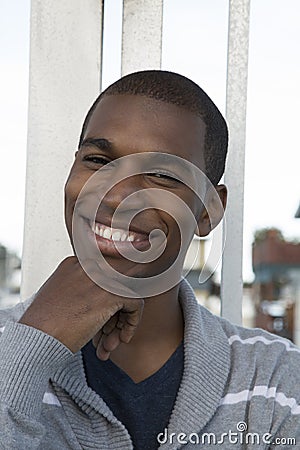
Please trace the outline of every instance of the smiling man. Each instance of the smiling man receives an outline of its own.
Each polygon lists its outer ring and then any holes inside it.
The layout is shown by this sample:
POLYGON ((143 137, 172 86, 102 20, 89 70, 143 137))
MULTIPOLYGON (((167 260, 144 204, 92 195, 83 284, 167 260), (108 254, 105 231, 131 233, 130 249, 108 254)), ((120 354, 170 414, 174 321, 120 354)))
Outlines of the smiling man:
POLYGON ((247 330, 214 316, 198 305, 191 288, 181 276, 184 258, 194 234, 206 236, 222 219, 227 196, 226 187, 219 183, 224 171, 228 140, 226 123, 215 105, 199 86, 181 75, 162 71, 143 71, 119 79, 98 97, 88 113, 83 126, 78 150, 65 187, 65 222, 75 255, 64 260, 25 307, 1 312, 0 365, 0 447, 4 449, 113 449, 202 448, 212 443, 227 448, 279 448, 283 439, 300 439, 299 371, 300 351, 290 343, 260 330, 247 330))

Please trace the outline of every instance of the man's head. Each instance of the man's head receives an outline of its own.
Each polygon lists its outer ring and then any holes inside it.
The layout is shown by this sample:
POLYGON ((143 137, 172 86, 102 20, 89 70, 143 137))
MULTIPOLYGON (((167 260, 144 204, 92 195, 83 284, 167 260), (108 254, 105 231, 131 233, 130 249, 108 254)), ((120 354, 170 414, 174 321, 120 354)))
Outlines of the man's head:
MULTIPOLYGON (((66 205, 65 212, 67 228, 72 242, 72 218, 76 202, 87 182, 93 188, 90 197, 93 211, 83 210, 79 213, 90 241, 97 242, 98 248, 113 268, 134 277, 150 277, 165 270, 175 261, 183 246, 183 256, 194 233, 206 236, 222 219, 223 210, 220 204, 226 204, 226 188, 222 185, 217 185, 224 171, 228 137, 226 124, 221 114, 211 100, 195 83, 177 74, 160 71, 146 71, 128 75, 107 88, 95 101, 85 119, 75 160, 66 184, 66 205), (120 254, 121 250, 129 252, 129 245, 145 255, 151 246, 160 248, 160 240, 154 236, 152 243, 150 233, 156 229, 166 237, 166 247, 158 259, 140 264, 129 261, 120 254), (215 187, 216 196, 212 196, 207 185, 205 207, 189 186, 189 163, 205 173, 215 187), (94 195, 98 187, 106 191, 97 205, 100 194, 94 195), (118 212, 116 222, 111 222, 118 212), (96 185, 89 181, 97 179, 96 185), (189 215, 195 221, 187 220, 189 215), (91 177, 97 173, 97 178, 91 177)), ((81 240, 85 240, 84 231, 81 240)), ((181 257, 179 266, 184 261, 181 257)))
POLYGON ((205 167, 205 174, 215 186, 218 184, 224 172, 228 143, 228 130, 227 125, 222 115, 216 106, 207 94, 195 83, 189 79, 179 74, 173 72, 157 70, 148 70, 132 73, 125 76, 115 82, 99 95, 88 112, 84 121, 79 141, 79 148, 81 146, 89 120, 98 104, 104 96, 111 95, 138 95, 175 105, 195 114, 202 119, 206 127, 205 132, 204 149, 198 149, 203 152, 205 167))

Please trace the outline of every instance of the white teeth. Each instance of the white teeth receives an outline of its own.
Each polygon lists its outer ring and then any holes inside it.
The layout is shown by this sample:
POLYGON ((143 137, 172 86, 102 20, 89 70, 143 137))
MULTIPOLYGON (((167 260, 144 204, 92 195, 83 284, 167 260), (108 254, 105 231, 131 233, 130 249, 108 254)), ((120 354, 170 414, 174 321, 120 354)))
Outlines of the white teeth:
POLYGON ((112 240, 115 241, 123 241, 121 242, 127 241, 132 242, 136 239, 135 238, 134 234, 130 234, 130 235, 123 230, 118 230, 110 228, 100 224, 96 224, 95 223, 91 224, 92 231, 96 234, 106 239, 112 240))
POLYGON ((103 236, 104 238, 109 239, 111 238, 111 229, 107 228, 105 228, 103 232, 103 236))
POLYGON ((121 236, 121 232, 119 231, 115 231, 112 235, 112 239, 115 241, 120 241, 121 236))

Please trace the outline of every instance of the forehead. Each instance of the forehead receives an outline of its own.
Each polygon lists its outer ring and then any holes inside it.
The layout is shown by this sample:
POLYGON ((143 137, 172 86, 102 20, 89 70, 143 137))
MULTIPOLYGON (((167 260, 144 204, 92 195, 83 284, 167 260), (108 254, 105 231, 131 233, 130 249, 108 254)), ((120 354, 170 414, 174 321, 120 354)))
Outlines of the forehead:
POLYGON ((85 133, 84 138, 104 138, 111 142, 113 148, 119 152, 119 157, 140 152, 164 152, 179 156, 191 162, 204 169, 204 143, 206 127, 202 119, 195 114, 175 105, 139 95, 108 95, 103 97, 97 105, 88 123, 85 133))

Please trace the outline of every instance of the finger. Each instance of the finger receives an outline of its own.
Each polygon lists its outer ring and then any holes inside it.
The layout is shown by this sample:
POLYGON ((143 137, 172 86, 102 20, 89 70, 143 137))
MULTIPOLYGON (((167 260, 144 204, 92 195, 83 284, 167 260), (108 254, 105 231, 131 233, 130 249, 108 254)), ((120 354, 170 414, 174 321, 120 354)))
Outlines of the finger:
POLYGON ((135 299, 134 301, 130 300, 123 303, 123 308, 113 315, 110 318, 98 332, 94 337, 93 342, 96 348, 96 353, 99 359, 105 360, 109 358, 111 352, 116 349, 121 342, 125 343, 129 343, 135 332, 140 321, 142 315, 144 303, 143 299, 135 299))
POLYGON ((120 338, 120 331, 116 328, 108 335, 103 335, 101 339, 100 343, 106 352, 111 352, 115 350, 120 344, 121 343, 120 338))
POLYGON ((98 345, 103 333, 102 334, 102 329, 98 331, 94 337, 93 336, 92 342, 95 348, 97 348, 98 345))
POLYGON ((101 341, 100 341, 97 347, 96 351, 96 355, 99 359, 104 361, 109 359, 110 355, 110 352, 105 351, 102 345, 101 346, 101 341))
POLYGON ((140 321, 142 313, 142 309, 140 309, 130 312, 125 312, 121 311, 120 314, 120 318, 118 324, 119 322, 121 326, 120 335, 120 340, 125 343, 129 343, 135 333, 140 321))
POLYGON ((120 332, 120 341, 123 343, 129 343, 136 332, 137 326, 136 326, 129 324, 125 324, 123 328, 120 332))
POLYGON ((102 360, 106 360, 110 357, 110 353, 118 347, 121 342, 119 336, 119 330, 115 329, 109 336, 103 335, 102 336, 97 346, 96 353, 97 357, 102 360))
POLYGON ((114 330, 119 319, 118 314, 116 314, 110 318, 107 323, 103 326, 102 331, 104 335, 108 335, 114 330))
POLYGON ((118 328, 119 328, 118 323, 119 319, 117 315, 115 315, 105 324, 103 328, 99 330, 93 338, 92 341, 95 348, 97 348, 98 345, 103 335, 109 335, 115 327, 118 328))

